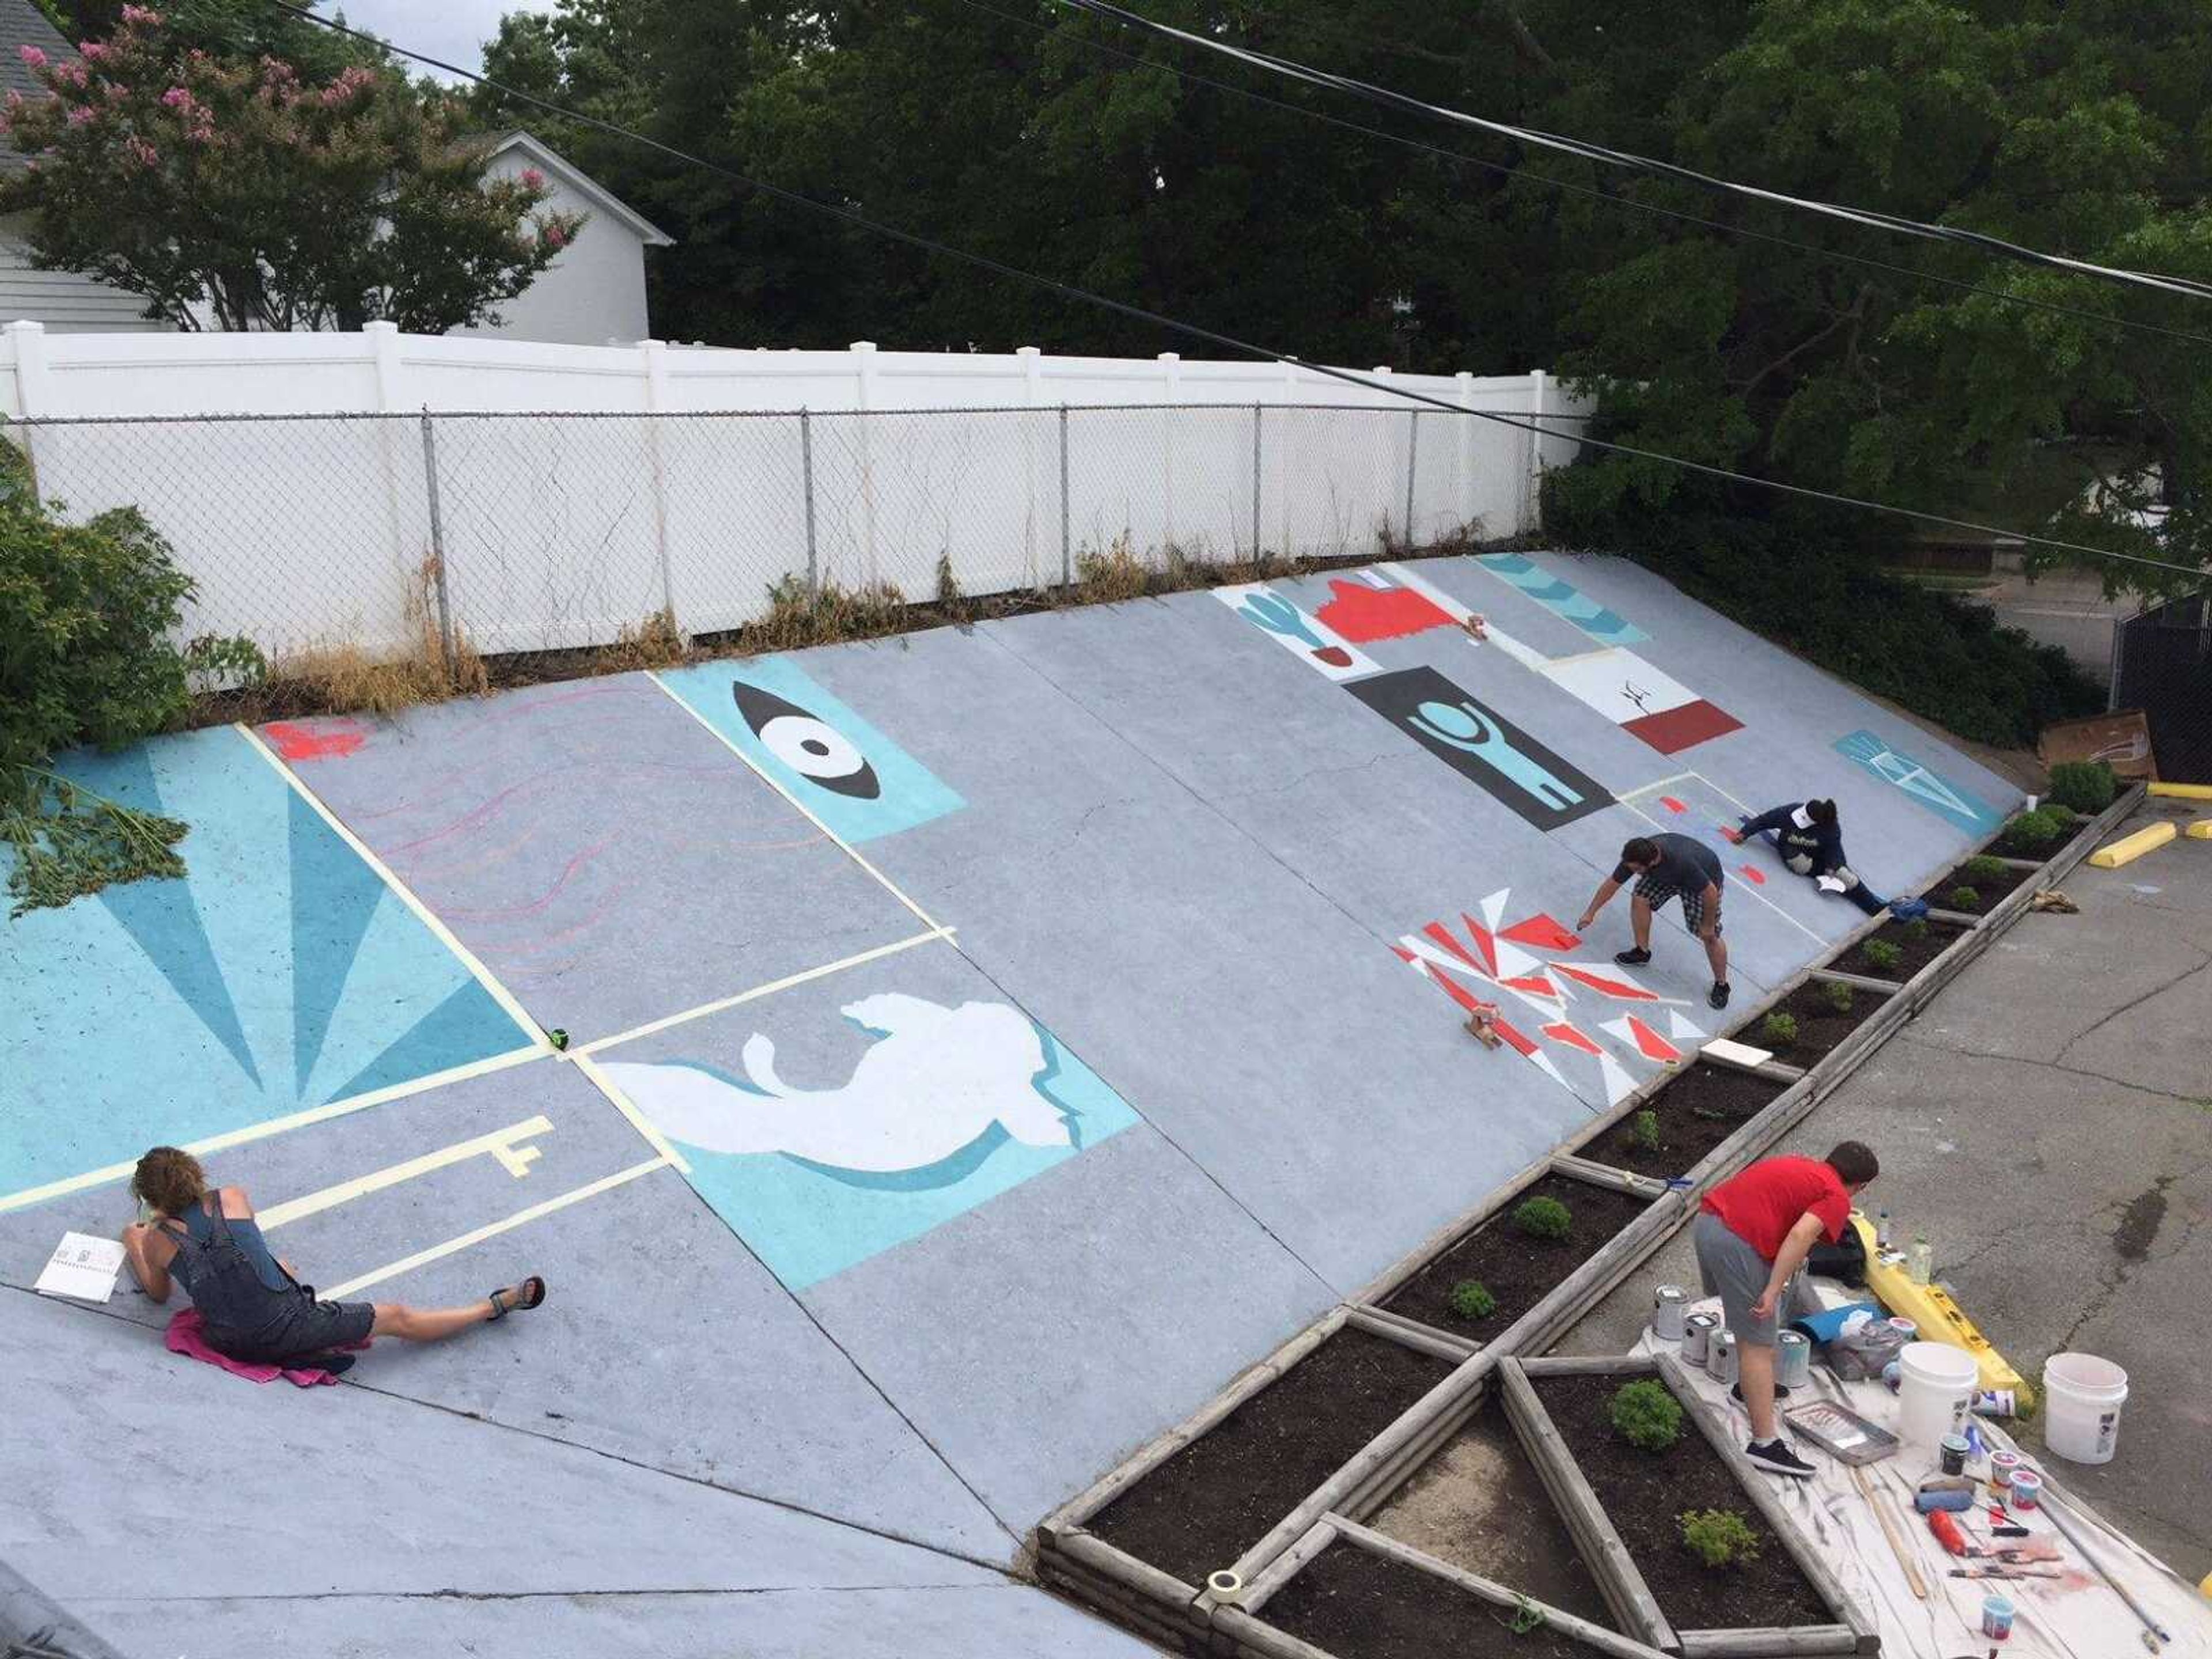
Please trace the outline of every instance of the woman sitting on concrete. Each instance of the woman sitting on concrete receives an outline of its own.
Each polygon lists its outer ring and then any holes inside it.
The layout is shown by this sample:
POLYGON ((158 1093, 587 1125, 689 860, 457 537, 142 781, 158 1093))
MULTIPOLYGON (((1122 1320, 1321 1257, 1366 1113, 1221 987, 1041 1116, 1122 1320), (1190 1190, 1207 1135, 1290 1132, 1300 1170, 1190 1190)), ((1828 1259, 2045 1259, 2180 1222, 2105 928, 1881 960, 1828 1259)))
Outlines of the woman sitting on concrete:
POLYGON ((1929 906, 1917 898, 1882 899, 1847 865, 1835 801, 1818 799, 1778 806, 1756 817, 1743 817, 1738 830, 1722 829, 1723 836, 1738 844, 1762 834, 1778 848, 1786 866, 1794 872, 1831 885, 1869 916, 1887 911, 1906 921, 1926 915, 1929 906))
POLYGON ((465 1307, 422 1311, 400 1304, 322 1302, 268 1250, 245 1190, 238 1187, 210 1188, 198 1161, 177 1147, 155 1147, 141 1158, 131 1188, 153 1217, 126 1227, 121 1236, 135 1278, 155 1304, 167 1303, 173 1282, 184 1287, 201 1316, 206 1344, 230 1359, 249 1364, 288 1364, 311 1360, 314 1368, 337 1373, 351 1365, 350 1356, 337 1352, 382 1334, 413 1341, 433 1341, 544 1301, 545 1283, 534 1276, 465 1307))

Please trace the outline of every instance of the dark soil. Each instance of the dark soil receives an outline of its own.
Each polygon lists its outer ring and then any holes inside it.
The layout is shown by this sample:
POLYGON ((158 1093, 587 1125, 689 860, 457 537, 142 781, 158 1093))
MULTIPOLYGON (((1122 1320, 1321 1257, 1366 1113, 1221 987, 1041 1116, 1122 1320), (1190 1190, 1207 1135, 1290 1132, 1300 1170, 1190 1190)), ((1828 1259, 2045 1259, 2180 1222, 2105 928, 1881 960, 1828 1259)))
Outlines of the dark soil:
POLYGON ((1809 981, 1778 1006, 1777 1011, 1790 1015, 1796 1021, 1797 1036, 1788 1045, 1770 1043, 1762 1029, 1755 1026, 1745 1037, 1759 1047, 1771 1047, 1779 1062, 1808 1068, 1838 1045, 1854 1029, 1875 1015, 1888 1000, 1876 992, 1851 990, 1850 1011, 1839 1013, 1829 993, 1851 989, 1809 981))
POLYGON ((1897 945, 1903 955, 1895 969, 1881 969, 1867 959, 1863 944, 1828 965, 1835 969, 1904 983, 1924 968, 1959 938, 1962 930, 1930 921, 1917 933, 1911 930, 1912 925, 1890 921, 1869 938, 1897 945))
POLYGON ((1609 1629, 1615 1624, 1602 1593, 1514 1434, 1497 1395, 1492 1394, 1470 1423, 1411 1478, 1368 1522, 1373 1528, 1441 1560, 1609 1629))
POLYGON ((1451 1371, 1450 1364, 1356 1328, 1345 1328, 1199 1440, 1179 1451, 1085 1524, 1088 1530, 1128 1553, 1198 1588, 1211 1572, 1230 1565, 1408 1407, 1451 1371))
POLYGON ((1479 1341, 1502 1333, 1643 1212, 1650 1200, 1559 1175, 1548 1175, 1530 1186, 1475 1231, 1433 1261, 1383 1303, 1392 1311, 1479 1341), (1551 1197, 1567 1206, 1572 1216, 1572 1228, 1563 1240, 1529 1238, 1512 1224, 1513 1212, 1535 1197, 1551 1197), (1494 1311, 1481 1320, 1468 1320, 1452 1311, 1448 1297, 1455 1285, 1471 1278, 1486 1285, 1498 1303, 1494 1311))
POLYGON ((1632 1131, 1632 1116, 1581 1148, 1581 1155, 1591 1160, 1664 1179, 1683 1175, 1781 1092, 1785 1085, 1731 1068, 1696 1062, 1644 1103, 1659 1120, 1660 1146, 1655 1150, 1637 1146, 1632 1131))
POLYGON ((1964 863, 1928 885, 1924 894, 1931 905, 1951 909, 1968 909, 1978 914, 1986 910, 2033 877, 2035 872, 2006 866, 1996 877, 1969 876, 1964 863), (1954 902, 1954 890, 1962 886, 1973 888, 1978 897, 1972 906, 1965 906, 1954 902))
POLYGON ((1431 1575, 1340 1541, 1331 1545, 1261 1606, 1259 1617, 1280 1630, 1344 1659, 1589 1659, 1595 1650, 1542 1625, 1517 1637, 1510 1627, 1515 1613, 1431 1575))
POLYGON ((1730 1470, 1693 1425, 1686 1423, 1681 1438, 1664 1454, 1651 1455, 1620 1439, 1610 1426, 1610 1401, 1624 1379, 1599 1376, 1531 1378, 1541 1401, 1666 1616, 1678 1631, 1832 1624, 1836 1619, 1749 1500, 1730 1470), (1743 1516, 1760 1541, 1758 1559, 1740 1566, 1710 1571, 1681 1543, 1678 1517, 1686 1510, 1731 1509, 1743 1516))

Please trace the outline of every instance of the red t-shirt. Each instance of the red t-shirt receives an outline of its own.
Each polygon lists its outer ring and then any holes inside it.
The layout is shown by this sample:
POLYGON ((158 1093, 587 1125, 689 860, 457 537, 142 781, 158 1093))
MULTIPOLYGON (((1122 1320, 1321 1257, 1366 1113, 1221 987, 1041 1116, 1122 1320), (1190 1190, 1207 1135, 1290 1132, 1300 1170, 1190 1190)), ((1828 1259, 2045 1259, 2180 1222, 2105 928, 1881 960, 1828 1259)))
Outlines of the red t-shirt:
POLYGON ((1797 1156, 1781 1156, 1758 1161, 1707 1194, 1700 1204, 1771 1263, 1779 1254, 1788 1233, 1808 1211, 1820 1219, 1829 1243, 1838 1243, 1849 1216, 1850 1198, 1837 1170, 1824 1161, 1797 1156))

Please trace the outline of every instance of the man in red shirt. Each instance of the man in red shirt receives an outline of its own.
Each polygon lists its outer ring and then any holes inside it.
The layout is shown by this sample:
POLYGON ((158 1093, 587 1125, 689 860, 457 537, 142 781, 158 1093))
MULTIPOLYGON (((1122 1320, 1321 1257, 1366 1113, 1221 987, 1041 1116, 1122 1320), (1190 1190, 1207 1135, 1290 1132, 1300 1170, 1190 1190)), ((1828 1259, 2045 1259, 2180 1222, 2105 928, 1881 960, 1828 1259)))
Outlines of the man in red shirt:
POLYGON ((1876 1177, 1880 1167, 1873 1152, 1857 1141, 1837 1145, 1823 1161, 1788 1155, 1760 1160, 1714 1188, 1705 1197, 1692 1233, 1705 1291, 1722 1297, 1725 1326, 1735 1334, 1739 1358, 1738 1398, 1750 1418, 1752 1437, 1746 1454, 1759 1468, 1802 1479, 1814 1474, 1813 1466, 1799 1458, 1778 1433, 1775 1413, 1777 1319, 1786 1293, 1798 1294, 1792 1280, 1814 1243, 1839 1242, 1855 1196, 1876 1177))

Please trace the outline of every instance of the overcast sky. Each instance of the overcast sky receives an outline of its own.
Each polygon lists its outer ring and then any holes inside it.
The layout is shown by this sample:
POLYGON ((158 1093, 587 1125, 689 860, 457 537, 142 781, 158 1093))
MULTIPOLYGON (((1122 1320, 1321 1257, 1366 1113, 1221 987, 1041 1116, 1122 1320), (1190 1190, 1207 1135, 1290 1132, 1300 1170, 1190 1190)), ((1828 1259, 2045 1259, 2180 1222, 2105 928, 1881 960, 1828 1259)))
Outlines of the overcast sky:
POLYGON ((342 12, 348 24, 378 34, 394 43, 472 70, 481 67, 481 45, 495 33, 500 16, 510 10, 550 10, 553 0, 321 0, 315 9, 327 15, 342 12))

